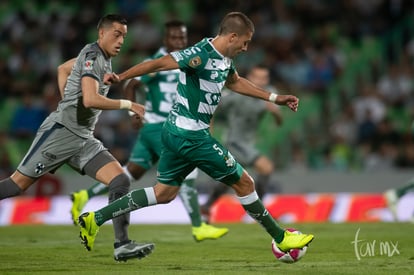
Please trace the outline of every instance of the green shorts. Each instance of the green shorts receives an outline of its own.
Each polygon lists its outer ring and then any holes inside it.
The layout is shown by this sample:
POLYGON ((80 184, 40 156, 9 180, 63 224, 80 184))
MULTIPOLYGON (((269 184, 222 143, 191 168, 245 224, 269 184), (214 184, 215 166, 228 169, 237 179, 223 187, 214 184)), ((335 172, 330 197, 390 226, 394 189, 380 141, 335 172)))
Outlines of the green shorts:
POLYGON ((161 139, 161 135, 163 123, 158 123, 156 124, 146 124, 139 130, 139 134, 132 151, 130 156, 129 161, 138 165, 148 170, 157 162, 161 153, 162 144, 161 139))
POLYGON ((173 134, 163 128, 162 135, 162 139, 163 145, 158 167, 158 181, 165 184, 179 186, 184 179, 193 169, 197 167, 215 180, 226 184, 231 185, 239 180, 243 172, 243 167, 238 163, 224 146, 220 144, 217 140, 210 136, 203 139, 187 139, 173 134))
MULTIPOLYGON (((161 154, 162 145, 161 136, 163 125, 163 123, 148 123, 143 126, 139 131, 138 137, 135 143, 129 159, 129 162, 133 163, 147 170, 157 163, 161 154)), ((193 180, 197 178, 198 174, 198 170, 196 169, 186 177, 186 180, 193 180)))

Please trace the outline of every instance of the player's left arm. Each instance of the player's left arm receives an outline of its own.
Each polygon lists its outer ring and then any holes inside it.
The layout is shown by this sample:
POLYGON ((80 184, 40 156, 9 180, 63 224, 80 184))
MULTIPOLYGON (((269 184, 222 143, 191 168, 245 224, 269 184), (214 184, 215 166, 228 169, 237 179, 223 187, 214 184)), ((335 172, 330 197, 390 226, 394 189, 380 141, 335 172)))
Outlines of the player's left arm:
POLYGON ((229 75, 226 82, 226 87, 237 93, 244 95, 253 97, 272 102, 278 105, 284 105, 288 106, 291 110, 296 112, 298 107, 299 100, 296 96, 290 95, 277 95, 273 93, 270 93, 254 84, 250 81, 245 78, 239 76, 237 72, 229 75))
POLYGON ((59 93, 60 93, 62 99, 63 99, 64 93, 64 89, 66 85, 67 80, 70 74, 74 64, 75 64, 76 58, 73 58, 69 60, 58 66, 57 71, 57 77, 59 93))

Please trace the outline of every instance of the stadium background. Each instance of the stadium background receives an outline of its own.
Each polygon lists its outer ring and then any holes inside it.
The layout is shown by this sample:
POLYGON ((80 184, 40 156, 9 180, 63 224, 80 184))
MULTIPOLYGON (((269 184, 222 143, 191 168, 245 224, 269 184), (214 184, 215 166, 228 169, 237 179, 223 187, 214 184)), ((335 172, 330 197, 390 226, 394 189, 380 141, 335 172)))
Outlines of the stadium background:
MULTIPOLYGON (((268 116, 257 126, 260 149, 275 161, 278 169, 273 176, 273 183, 265 200, 266 205, 300 205, 299 210, 285 209, 283 213, 272 213, 290 221, 315 221, 392 220, 380 194, 386 189, 399 186, 414 176, 413 110, 414 96, 414 40, 413 1, 384 0, 322 1, 291 0, 283 1, 193 1, 189 0, 167 1, 160 0, 136 1, 120 0, 116 1, 5 1, 0 4, 0 178, 7 177, 14 170, 26 151, 37 128, 47 114, 54 109, 59 99, 56 82, 56 67, 64 61, 75 56, 84 44, 96 40, 96 22, 105 13, 120 13, 128 18, 128 35, 121 54, 113 60, 114 71, 118 72, 142 60, 159 48, 163 21, 170 18, 179 18, 188 24, 190 45, 206 36, 215 36, 222 15, 235 10, 244 12, 255 22, 256 32, 248 51, 237 58, 235 62, 242 76, 252 64, 263 63, 271 68, 273 84, 281 90, 298 95, 301 100, 300 112, 296 113, 284 112, 285 122, 282 127, 276 127, 268 116), (275 190, 281 190, 280 195, 274 195, 275 190)), ((55 175, 48 176, 32 187, 26 196, 0 202, 0 224, 31 223, 70 223, 68 193, 93 183, 89 178, 80 176, 65 166, 55 175)), ((136 135, 129 127, 125 112, 107 111, 101 117, 96 134, 121 162, 125 162, 136 135)), ((175 213, 158 219, 137 222, 187 222, 180 201, 158 208, 160 213, 175 213)), ((233 203, 232 195, 224 198, 216 208, 220 214, 231 208, 230 221, 244 221, 245 217, 233 203)), ((414 211, 413 197, 408 195, 399 207, 399 220, 408 220, 414 211)), ((199 181, 200 193, 205 194, 212 182, 203 174, 199 181)), ((153 170, 141 182, 149 186, 154 182, 155 174, 153 170)), ((103 196, 87 206, 92 208, 107 202, 103 196)), ((120 87, 113 87, 109 96, 120 98, 120 87)), ((219 139, 223 137, 226 130, 218 125, 216 134, 219 139)), ((158 215, 141 213, 139 218, 158 215)), ((223 221, 218 215, 216 221, 223 221)))

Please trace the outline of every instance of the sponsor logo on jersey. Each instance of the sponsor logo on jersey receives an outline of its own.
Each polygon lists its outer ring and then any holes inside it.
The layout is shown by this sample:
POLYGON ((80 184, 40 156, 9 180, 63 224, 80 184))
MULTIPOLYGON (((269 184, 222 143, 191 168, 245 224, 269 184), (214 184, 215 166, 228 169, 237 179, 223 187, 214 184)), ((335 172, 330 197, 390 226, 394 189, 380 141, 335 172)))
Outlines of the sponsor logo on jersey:
POLYGON ((174 57, 173 58, 178 62, 182 60, 184 60, 184 58, 181 54, 180 52, 173 52, 169 54, 174 57))
POLYGON ((184 55, 189 56, 196 54, 199 52, 201 52, 201 49, 198 47, 192 47, 188 48, 182 51, 183 54, 184 52, 184 55))
POLYGON ((219 76, 218 72, 216 71, 212 71, 210 77, 210 79, 214 80, 215 79, 219 76))
POLYGON ((84 69, 87 70, 91 70, 93 69, 93 65, 94 61, 92 60, 86 60, 84 64, 84 69))

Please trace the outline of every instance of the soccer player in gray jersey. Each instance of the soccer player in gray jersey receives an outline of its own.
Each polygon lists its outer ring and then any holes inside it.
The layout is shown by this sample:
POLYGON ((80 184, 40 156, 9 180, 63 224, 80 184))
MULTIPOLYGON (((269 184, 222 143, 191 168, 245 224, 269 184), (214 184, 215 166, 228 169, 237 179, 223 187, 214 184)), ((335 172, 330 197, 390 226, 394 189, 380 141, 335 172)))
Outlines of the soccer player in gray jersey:
MULTIPOLYGON (((256 148, 256 141, 257 127, 265 114, 270 113, 278 125, 282 125, 282 115, 279 106, 272 103, 258 100, 254 98, 247 97, 225 90, 218 108, 215 114, 215 122, 222 120, 225 124, 226 134, 226 145, 230 152, 241 165, 249 167, 253 167, 256 175, 256 191, 260 199, 262 199, 269 184, 270 177, 274 170, 273 162, 256 148)), ((250 68, 246 76, 247 79, 259 87, 271 92, 277 93, 276 88, 270 84, 270 71, 266 66, 258 64, 250 68)), ((203 214, 209 217, 209 210, 216 200, 229 189, 227 185, 216 184, 213 189, 206 203, 202 206, 203 214)))
POLYGON ((269 101, 279 105, 287 105, 292 111, 297 111, 299 99, 292 95, 278 95, 264 90, 238 75, 232 60, 237 54, 246 51, 254 32, 254 25, 247 16, 239 12, 231 12, 224 17, 220 25, 218 35, 213 38, 206 38, 193 46, 183 50, 174 52, 160 58, 135 65, 119 75, 110 73, 104 77, 105 83, 117 82, 134 77, 164 70, 180 69, 177 99, 163 128, 162 137, 163 146, 158 166, 157 182, 154 186, 132 191, 114 202, 96 211, 83 213, 79 218, 81 237, 86 240, 85 244, 87 249, 91 249, 100 226, 108 220, 143 207, 169 202, 175 198, 184 179, 193 169, 197 167, 216 180, 233 187, 245 211, 263 227, 282 251, 287 251, 294 248, 301 248, 309 244, 315 236, 309 234, 294 234, 280 227, 266 209, 256 193, 254 180, 233 157, 226 148, 211 136, 209 126, 214 112, 220 100, 221 91, 224 86, 235 92, 269 101))
MULTIPOLYGON (((168 116, 176 97, 176 88, 180 70, 176 70, 164 71, 142 76, 135 79, 131 79, 125 90, 126 98, 135 101, 135 90, 141 88, 145 88, 145 122, 139 133, 128 163, 123 167, 126 173, 132 181, 137 181, 157 162, 160 155, 162 146, 161 137, 162 127, 168 116)), ((197 176, 197 168, 193 172, 188 175, 181 186, 179 194, 190 217, 192 226, 192 233, 195 240, 200 241, 207 239, 218 239, 228 232, 228 228, 218 228, 206 223, 202 222, 199 204, 198 203, 198 192, 194 185, 194 181, 197 176)), ((164 29, 164 46, 159 49, 150 59, 155 59, 166 55, 170 52, 181 50, 187 46, 187 28, 182 21, 172 20, 165 23, 164 29)), ((72 193, 71 197, 73 202, 71 213, 75 224, 77 224, 77 219, 88 200, 97 195, 107 193, 109 187, 98 182, 86 190, 82 190, 72 193)))
MULTIPOLYGON (((102 110, 128 109, 140 116, 144 116, 144 106, 124 99, 118 100, 106 98, 110 87, 103 82, 103 74, 112 72, 111 59, 119 53, 127 33, 127 22, 122 16, 109 14, 101 18, 98 24, 98 40, 85 46, 76 58, 66 62, 58 68, 58 82, 62 98, 56 110, 49 115, 39 128, 31 146, 15 172, 9 177, 0 181, 0 199, 16 196, 22 193, 46 173, 52 173, 65 163, 81 174, 85 174, 109 186, 110 202, 128 193, 130 181, 119 163, 93 134, 95 125, 102 110), (72 68, 70 74, 65 73, 68 67, 72 68)), ((153 244, 141 246, 129 240, 128 236, 123 230, 121 235, 115 235, 115 252, 120 254, 133 252, 142 255, 152 250, 153 244)), ((115 227, 127 227, 129 215, 122 215, 112 221, 115 227)))

